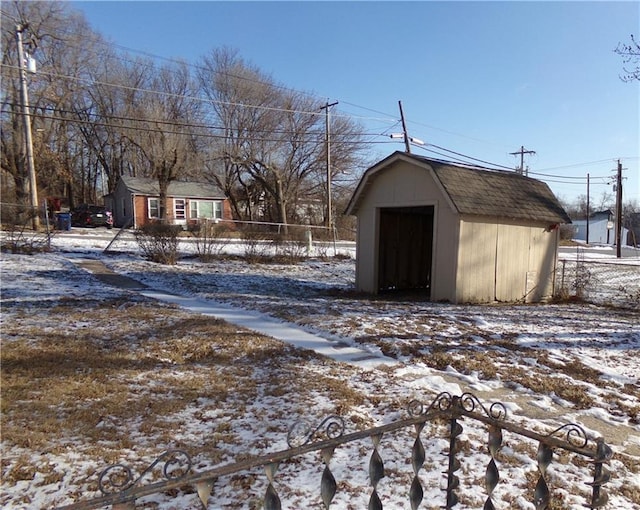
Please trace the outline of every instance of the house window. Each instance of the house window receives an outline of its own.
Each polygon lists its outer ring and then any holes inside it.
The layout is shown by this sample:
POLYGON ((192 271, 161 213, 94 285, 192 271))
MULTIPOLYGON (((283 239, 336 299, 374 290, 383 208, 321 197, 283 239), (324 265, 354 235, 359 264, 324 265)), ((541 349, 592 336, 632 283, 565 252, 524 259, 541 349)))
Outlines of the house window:
POLYGON ((178 220, 185 220, 186 218, 186 203, 185 199, 174 199, 174 203, 175 219, 178 220))
POLYGON ((160 218, 160 205, 159 198, 148 198, 148 217, 152 219, 156 219, 160 218))
POLYGON ((190 203, 190 217, 193 219, 222 219, 222 201, 191 200, 190 203))

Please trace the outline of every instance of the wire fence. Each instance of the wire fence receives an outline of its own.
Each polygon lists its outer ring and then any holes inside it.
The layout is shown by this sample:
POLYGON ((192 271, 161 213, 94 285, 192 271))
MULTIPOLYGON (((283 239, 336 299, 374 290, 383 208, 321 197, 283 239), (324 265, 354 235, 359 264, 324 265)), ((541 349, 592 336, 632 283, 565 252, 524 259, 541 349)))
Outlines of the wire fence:
POLYGON ((631 309, 640 309, 640 266, 626 263, 619 263, 591 261, 585 260, 579 256, 575 259, 560 259, 557 268, 555 296, 561 299, 573 299, 590 302, 602 305, 631 309))
MULTIPOLYGON (((604 262, 584 259, 584 250, 578 250, 575 257, 559 259, 556 273, 554 295, 558 300, 576 300, 629 309, 640 309, 640 265, 627 263, 622 259, 604 262)), ((27 205, 0 202, 0 219, 3 231, 3 249, 16 252, 33 252, 50 245, 51 235, 55 230, 71 230, 71 214, 50 213, 45 205, 36 210, 27 205)), ((224 221, 225 225, 233 225, 240 237, 247 245, 246 255, 262 256, 266 247, 275 247, 287 255, 301 256, 309 252, 313 241, 333 241, 333 250, 336 254, 337 230, 318 227, 312 232, 310 225, 286 225, 288 232, 284 238, 281 229, 284 224, 252 221, 224 221)), ((218 234, 209 239, 200 240, 201 249, 221 248, 225 245, 218 234)), ((215 222, 216 228, 221 227, 215 222)))

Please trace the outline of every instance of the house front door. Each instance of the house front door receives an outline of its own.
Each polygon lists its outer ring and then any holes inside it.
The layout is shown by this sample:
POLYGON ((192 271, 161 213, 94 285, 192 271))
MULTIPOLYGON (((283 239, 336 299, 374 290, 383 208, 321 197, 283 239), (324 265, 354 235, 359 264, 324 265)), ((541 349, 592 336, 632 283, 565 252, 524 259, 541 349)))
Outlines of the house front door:
POLYGON ((186 199, 174 199, 174 220, 175 224, 182 225, 186 225, 186 199))

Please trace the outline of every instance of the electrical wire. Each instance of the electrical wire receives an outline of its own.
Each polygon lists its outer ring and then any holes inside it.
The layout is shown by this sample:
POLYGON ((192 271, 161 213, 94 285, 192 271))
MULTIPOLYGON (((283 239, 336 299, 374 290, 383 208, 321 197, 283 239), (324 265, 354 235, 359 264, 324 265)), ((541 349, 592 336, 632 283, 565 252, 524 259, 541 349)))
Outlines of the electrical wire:
MULTIPOLYGON (((187 61, 163 56, 117 44, 111 46, 133 53, 137 53, 147 57, 172 63, 187 66, 194 69, 203 71, 212 72, 218 75, 226 76, 231 78, 276 88, 297 94, 301 94, 313 100, 321 101, 319 96, 303 91, 282 85, 277 84, 270 81, 265 81, 222 71, 216 70, 187 61)), ((352 119, 391 122, 389 121, 397 122, 397 118, 382 112, 365 107, 346 101, 340 101, 340 103, 347 104, 354 107, 380 114, 385 116, 384 118, 372 117, 367 117, 354 115, 343 116, 352 119)), ((113 58, 129 63, 140 64, 138 62, 118 56, 113 58)), ((101 41, 96 41, 99 44, 103 44, 108 48, 112 45, 101 41)), ((69 45, 71 47, 87 51, 86 47, 81 48, 77 46, 69 45)), ((336 117, 343 117, 338 111, 332 115, 336 117)), ((96 52, 91 52, 100 55, 96 52)))
MULTIPOLYGON (((64 79, 75 82, 79 82, 88 85, 97 85, 118 88, 129 91, 160 95, 172 98, 187 99, 208 103, 212 103, 227 106, 233 106, 257 109, 267 111, 274 111, 286 113, 304 114, 314 116, 324 115, 317 111, 308 111, 260 105, 252 105, 216 100, 194 96, 158 91, 150 89, 106 82, 99 80, 92 80, 49 72, 39 71, 39 74, 54 78, 64 79)), ((4 68, 10 68, 14 70, 20 70, 19 66, 14 66, 6 64, 0 64, 4 68)))
MULTIPOLYGON (((227 135, 218 135, 210 133, 201 133, 178 131, 173 131, 159 128, 155 128, 140 126, 123 126, 120 124, 111 124, 107 122, 81 119, 72 119, 65 117, 52 115, 46 117, 46 119, 67 122, 74 124, 107 127, 118 129, 160 133, 200 138, 221 139, 235 139, 227 135)), ((343 140, 341 141, 332 141, 332 144, 341 145, 387 144, 394 142, 385 140, 381 141, 369 141, 365 142, 358 140, 343 140)), ((283 142, 283 138, 264 138, 253 137, 245 139, 248 141, 259 142, 283 142)), ((321 140, 310 140, 309 143, 315 142, 325 144, 324 138, 321 140)), ((39 118, 36 114, 30 113, 31 118, 39 118)), ((149 121, 140 121, 144 123, 149 121)))
MULTIPOLYGON (((88 117, 92 117, 98 120, 106 119, 110 121, 121 121, 154 124, 185 128, 207 129, 211 130, 230 131, 241 131, 236 129, 231 129, 227 127, 207 124, 166 120, 150 118, 131 117, 108 114, 96 113, 86 111, 82 112, 88 117)), ((385 136, 384 133, 362 132, 351 132, 347 133, 332 133, 332 140, 342 137, 374 137, 385 136)), ((57 114, 68 114, 78 116, 79 120, 84 120, 89 121, 89 119, 80 119, 80 112, 76 111, 57 108, 48 106, 35 108, 39 111, 48 112, 53 112, 57 114)), ((265 133, 272 134, 295 135, 299 132, 280 129, 252 129, 251 133, 265 133)), ((312 130, 304 133, 305 136, 314 137, 312 136, 325 137, 325 130, 312 130)), ((35 113, 28 114, 35 119, 54 119, 50 116, 42 116, 35 113)), ((7 102, 6 105, 18 108, 22 108, 22 103, 12 102, 7 102)), ((56 120, 61 119, 68 119, 65 117, 57 117, 56 120)))
POLYGON ((513 170, 513 167, 510 167, 490 162, 470 156, 433 144, 426 144, 435 147, 440 150, 444 150, 445 151, 470 160, 475 161, 493 166, 493 167, 505 169, 509 170, 513 170))
MULTIPOLYGON (((313 98, 312 94, 274 83, 212 69, 185 60, 158 55, 150 52, 117 44, 103 39, 101 34, 97 32, 88 24, 89 31, 100 37, 93 42, 108 49, 116 48, 128 54, 138 54, 148 58, 187 66, 194 69, 207 71, 232 78, 269 86, 313 98)), ((312 115, 318 115, 318 112, 299 111, 239 103, 227 103, 220 101, 195 97, 180 96, 191 99, 247 108, 254 108, 312 115)), ((384 118, 361 117, 351 115, 346 117, 350 119, 373 120, 388 122, 393 121, 395 127, 399 122, 396 117, 383 112, 342 100, 341 103, 385 116, 384 118)), ((513 171, 513 168, 473 157, 433 144, 428 145, 465 159, 513 171)), ((484 143, 493 143, 427 124, 409 120, 410 124, 418 125, 456 136, 484 143)), ((118 87, 150 93, 173 95, 167 93, 95 81, 99 85, 118 87)), ((575 177, 547 174, 529 171, 527 175, 566 179, 582 179, 575 177)), ((593 162, 543 169, 543 171, 581 166, 611 161, 607 159, 593 162)), ((141 63, 127 58, 120 53, 109 58, 140 65, 141 63)), ((91 52, 102 57, 103 53, 93 52, 85 46, 81 47, 65 41, 68 47, 91 52)), ((50 76, 82 81, 87 81, 78 78, 50 73, 45 73, 50 76)), ((460 161, 464 161, 418 145, 416 146, 437 154, 460 161)), ((360 134, 361 136, 382 137, 392 127, 390 127, 381 134, 360 134)), ((77 35, 69 30, 61 29, 60 33, 74 36, 77 35)), ((6 11, 2 11, 3 15, 15 21, 17 20, 6 11)), ((342 117, 340 113, 335 113, 334 117, 342 117)), ((212 129, 223 129, 214 127, 208 127, 212 129)))
MULTIPOLYGON (((531 175, 543 176, 544 177, 558 178, 571 179, 582 180, 586 182, 587 178, 587 176, 569 176, 561 175, 547 174, 536 172, 529 171, 528 173, 531 175)), ((607 176, 590 176, 590 179, 608 178, 607 177, 607 176)))
MULTIPOLYGON (((237 103, 221 101, 181 94, 176 94, 137 87, 132 87, 124 85, 76 77, 54 73, 39 71, 40 74, 54 78, 59 78, 91 85, 99 85, 183 99, 189 99, 209 103, 245 108, 249 108, 317 116, 322 115, 320 112, 314 111, 297 110, 259 105, 250 105, 243 103, 237 103)), ((435 144, 420 145, 414 144, 415 146, 438 155, 468 164, 468 160, 474 161, 502 169, 512 170, 514 168, 470 156, 435 144), (446 155, 430 148, 431 146, 447 153, 446 155)), ((154 122, 159 124, 183 127, 193 127, 207 129, 226 129, 222 127, 146 119, 140 119, 112 116, 107 116, 111 120, 120 120, 138 122, 154 122)), ((390 126, 382 133, 353 133, 354 136, 376 137, 383 136, 400 122, 394 118, 394 124, 390 126)), ((584 180, 585 178, 546 174, 528 171, 528 174, 554 178, 584 180)), ((555 169, 568 168, 611 161, 607 159, 586 163, 550 168, 555 169)), ((385 115, 385 113, 356 105, 346 101, 342 101, 346 104, 385 115)), ((6 64, 0 64, 4 68, 20 71, 20 67, 6 64)), ((105 127, 123 127, 103 122, 96 124, 105 127)), ((226 136, 217 136, 210 134, 205 135, 200 134, 196 135, 217 138, 229 138, 226 136)), ((254 138, 255 141, 279 141, 273 139, 265 138, 254 138)), ((70 120, 63 117, 47 117, 56 120, 70 120)), ((372 140, 364 143, 395 143, 393 142, 377 142, 372 140)), ((390 121, 393 117, 390 117, 378 120, 390 121)), ((159 131, 159 129, 144 129, 148 131, 159 131)), ((92 123, 93 122, 77 120, 76 122, 92 123)), ((166 132, 172 134, 186 134, 177 132, 166 132)), ((360 143, 358 142, 335 142, 339 143, 360 143)), ((433 126, 427 126, 433 129, 441 130, 433 126)), ((350 116, 344 116, 351 119, 358 117, 350 116)), ((249 80, 259 83, 267 83, 254 80, 249 80)), ((566 182, 564 181, 555 181, 549 180, 549 182, 566 182)), ((244 78, 238 76, 230 75, 235 78, 244 78)), ((457 133, 448 132, 460 136, 464 136, 457 133)), ((177 60, 166 59, 177 63, 177 60)), ((75 113, 67 110, 66 113, 75 113)), ((286 131, 280 131, 285 135, 286 131)), ((310 133, 318 135, 320 133, 310 133)))

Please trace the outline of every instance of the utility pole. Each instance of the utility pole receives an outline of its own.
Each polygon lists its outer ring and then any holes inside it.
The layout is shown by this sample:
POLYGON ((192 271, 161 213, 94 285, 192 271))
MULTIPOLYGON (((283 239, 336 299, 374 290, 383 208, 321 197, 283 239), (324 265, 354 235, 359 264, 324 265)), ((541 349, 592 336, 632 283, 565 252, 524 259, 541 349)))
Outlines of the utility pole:
POLYGON ((515 152, 509 153, 512 155, 520 155, 520 166, 517 173, 524 174, 524 155, 527 154, 536 154, 536 152, 532 150, 526 150, 522 145, 520 149, 520 150, 515 152))
POLYGON ((587 173, 587 185, 586 208, 586 241, 587 246, 589 243, 589 239, 590 217, 590 175, 591 174, 587 173))
POLYGON ((327 196, 327 212, 326 219, 327 227, 331 233, 332 223, 333 225, 332 216, 332 210, 331 171, 330 146, 330 126, 329 111, 330 107, 337 105, 338 101, 331 103, 326 102, 324 106, 319 109, 321 110, 325 110, 325 123, 326 127, 325 132, 326 166, 327 196))
POLYGON ((403 134, 405 146, 405 150, 407 153, 411 153, 410 144, 410 142, 406 126, 405 119, 402 106, 402 102, 398 100, 400 114, 401 118, 401 122, 403 130, 403 134))
POLYGON ((622 165, 620 160, 618 160, 617 170, 616 189, 616 254, 617 258, 621 258, 622 224, 622 165))
POLYGON ((26 160, 28 172, 28 177, 30 189, 30 199, 32 210, 32 228, 37 231, 40 225, 39 218, 37 188, 33 149, 32 135, 26 74, 22 34, 27 27, 26 25, 18 24, 16 27, 16 34, 19 64, 20 70, 20 85, 23 115, 24 131, 26 154, 26 160))

